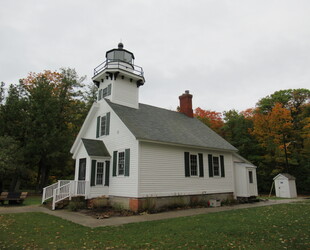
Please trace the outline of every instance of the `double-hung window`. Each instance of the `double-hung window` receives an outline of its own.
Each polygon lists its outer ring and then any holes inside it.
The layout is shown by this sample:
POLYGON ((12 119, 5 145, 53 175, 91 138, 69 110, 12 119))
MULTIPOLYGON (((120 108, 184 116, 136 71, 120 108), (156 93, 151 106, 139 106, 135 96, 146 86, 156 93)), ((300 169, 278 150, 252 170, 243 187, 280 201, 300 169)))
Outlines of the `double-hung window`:
POLYGON ((101 119, 100 134, 101 136, 106 135, 107 131, 106 130, 107 120, 107 116, 105 115, 106 116, 102 116, 101 119))
POLYGON ((100 89, 98 93, 98 100, 100 100, 105 97, 111 95, 111 84, 109 84, 106 88, 100 89))
POLYGON ((97 138, 101 136, 108 135, 109 135, 110 125, 110 112, 107 113, 103 115, 97 117, 97 121, 96 136, 97 138))
POLYGON ((197 176, 198 174, 197 156, 198 155, 192 155, 191 153, 190 158, 190 175, 193 176, 197 176))
POLYGON ((103 98, 107 96, 107 88, 103 88, 105 89, 102 89, 102 96, 103 98))
POLYGON ((118 152, 118 175, 124 175, 125 165, 125 153, 123 152, 118 152))
POLYGON ((104 169, 104 162, 97 162, 96 177, 96 185, 103 185, 104 169))
POLYGON ((94 186, 99 185, 109 186, 110 166, 110 161, 108 160, 102 161, 104 160, 97 161, 96 159, 92 159, 91 162, 90 184, 90 186, 94 186))
POLYGON ((208 157, 209 176, 210 177, 225 177, 225 171, 224 160, 224 156, 222 155, 218 155, 220 156, 209 154, 208 157))
POLYGON ((113 154, 113 172, 112 176, 129 176, 130 170, 130 149, 124 149, 126 150, 114 151, 113 154))
POLYGON ((215 156, 213 156, 213 170, 214 176, 220 176, 220 168, 219 161, 219 157, 215 156))
POLYGON ((184 152, 184 157, 185 173, 185 177, 204 177, 203 154, 200 153, 196 154, 192 154, 188 152, 184 152))

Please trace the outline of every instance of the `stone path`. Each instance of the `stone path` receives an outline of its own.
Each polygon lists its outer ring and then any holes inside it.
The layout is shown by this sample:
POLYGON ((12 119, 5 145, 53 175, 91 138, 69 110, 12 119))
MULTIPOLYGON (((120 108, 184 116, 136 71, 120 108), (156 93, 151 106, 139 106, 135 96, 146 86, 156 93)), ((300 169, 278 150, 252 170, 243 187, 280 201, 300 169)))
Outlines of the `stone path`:
POLYGON ((301 197, 296 199, 271 200, 254 203, 234 205, 232 206, 227 206, 211 208, 197 208, 164 212, 156 214, 145 214, 133 216, 123 217, 111 217, 107 219, 97 219, 78 212, 73 212, 66 210, 62 209, 53 211, 41 206, 37 205, 17 207, 0 207, 0 214, 16 213, 35 212, 41 212, 56 216, 61 218, 84 226, 93 228, 103 226, 117 226, 129 223, 143 222, 148 221, 161 220, 180 217, 191 216, 202 214, 233 210, 238 209, 258 207, 290 203, 303 200, 301 197))

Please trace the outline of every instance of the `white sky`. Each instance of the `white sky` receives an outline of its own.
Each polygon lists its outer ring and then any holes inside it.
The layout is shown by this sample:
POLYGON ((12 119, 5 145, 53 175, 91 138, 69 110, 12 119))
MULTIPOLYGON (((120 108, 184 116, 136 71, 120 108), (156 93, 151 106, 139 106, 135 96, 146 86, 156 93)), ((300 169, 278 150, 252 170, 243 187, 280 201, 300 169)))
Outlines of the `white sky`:
POLYGON ((29 72, 41 72, 46 69, 57 70, 62 67, 75 68, 80 76, 87 75, 87 80, 90 84, 94 68, 105 60, 105 52, 116 47, 121 38, 126 49, 134 53, 136 59, 134 63, 144 68, 146 83, 140 89, 140 102, 174 110, 179 104, 178 96, 188 89, 193 95, 193 106, 218 111, 236 109, 240 111, 254 106, 258 100, 278 90, 292 88, 310 88, 310 0, 304 0, 226 0, 109 0, 92 0, 88 1, 76 0, 0 0, 0 80, 7 84, 18 83, 18 79, 26 77, 29 72))

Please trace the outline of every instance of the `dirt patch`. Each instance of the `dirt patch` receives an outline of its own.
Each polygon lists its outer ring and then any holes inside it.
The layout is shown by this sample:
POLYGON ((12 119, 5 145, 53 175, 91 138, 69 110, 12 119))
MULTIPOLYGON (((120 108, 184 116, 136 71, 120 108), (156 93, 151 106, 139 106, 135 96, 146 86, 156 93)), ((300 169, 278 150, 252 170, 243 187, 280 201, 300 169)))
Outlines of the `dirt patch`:
POLYGON ((98 209, 94 209, 80 210, 79 212, 97 219, 107 219, 111 217, 120 217, 137 215, 139 214, 129 210, 117 210, 111 207, 103 207, 105 208, 98 209))

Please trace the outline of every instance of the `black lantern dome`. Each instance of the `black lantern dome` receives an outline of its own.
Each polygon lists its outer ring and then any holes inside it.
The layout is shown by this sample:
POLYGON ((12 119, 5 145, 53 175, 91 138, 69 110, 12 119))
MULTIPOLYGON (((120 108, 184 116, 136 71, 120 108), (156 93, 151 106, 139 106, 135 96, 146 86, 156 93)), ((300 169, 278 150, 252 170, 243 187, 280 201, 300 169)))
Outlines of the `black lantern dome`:
POLYGON ((116 61, 128 63, 132 65, 134 64, 134 54, 131 52, 124 49, 123 50, 124 46, 123 43, 120 42, 117 49, 113 49, 106 52, 106 58, 108 63, 110 62, 114 62, 116 61))

